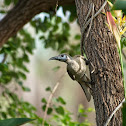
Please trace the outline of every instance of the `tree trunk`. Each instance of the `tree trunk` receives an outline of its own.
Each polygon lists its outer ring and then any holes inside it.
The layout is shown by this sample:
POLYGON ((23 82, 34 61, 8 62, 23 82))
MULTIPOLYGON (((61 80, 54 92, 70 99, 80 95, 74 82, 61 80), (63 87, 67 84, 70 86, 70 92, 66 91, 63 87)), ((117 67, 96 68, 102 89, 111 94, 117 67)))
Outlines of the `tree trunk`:
MULTIPOLYGON (((86 42, 84 42, 85 52, 88 59, 90 59, 93 64, 95 68, 95 72, 91 75, 92 81, 96 84, 92 85, 93 92, 92 90, 92 96, 93 96, 96 113, 96 120, 97 126, 103 126, 106 121, 115 108, 116 108, 123 99, 124 97, 124 93, 123 82, 122 78, 121 67, 119 59, 119 55, 117 49, 117 45, 115 40, 112 34, 109 30, 107 26, 104 24, 108 21, 106 21, 106 16, 100 13, 93 21, 92 27, 86 42)), ((94 4, 94 8, 95 14, 101 6, 102 6, 105 1, 106 0, 75 0, 76 4, 77 10, 78 19, 81 30, 82 30, 85 17, 88 12, 90 6, 93 1, 94 4)), ((110 123, 109 122, 109 126, 121 126, 122 124, 122 116, 121 109, 119 109, 115 114, 110 123)), ((105 9, 105 13, 108 9, 108 5, 106 5, 105 9)))

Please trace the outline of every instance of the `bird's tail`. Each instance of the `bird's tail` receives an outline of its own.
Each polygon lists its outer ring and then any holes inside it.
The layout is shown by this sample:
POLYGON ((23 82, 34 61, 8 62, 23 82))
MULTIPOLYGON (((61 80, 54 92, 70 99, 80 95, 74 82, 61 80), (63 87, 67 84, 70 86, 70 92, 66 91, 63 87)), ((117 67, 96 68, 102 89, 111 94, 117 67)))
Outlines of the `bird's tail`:
POLYGON ((86 84, 80 84, 83 90, 88 101, 88 103, 91 99, 91 96, 90 89, 87 85, 86 87, 86 84))

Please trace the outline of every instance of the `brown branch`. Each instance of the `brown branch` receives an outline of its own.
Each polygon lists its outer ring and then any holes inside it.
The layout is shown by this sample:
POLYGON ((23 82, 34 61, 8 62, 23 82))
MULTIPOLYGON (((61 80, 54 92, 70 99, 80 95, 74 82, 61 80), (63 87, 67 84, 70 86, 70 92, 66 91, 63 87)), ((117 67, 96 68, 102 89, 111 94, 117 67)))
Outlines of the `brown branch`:
MULTIPOLYGON (((18 31, 28 22, 37 14, 39 14, 41 12, 48 12, 54 8, 55 8, 57 1, 58 0, 19 0, 15 7, 0 21, 0 46, 1 48, 3 44, 11 37, 17 33, 17 31, 18 31)), ((61 5, 65 5, 74 4, 74 0, 59 0, 58 3, 59 7, 61 5)))

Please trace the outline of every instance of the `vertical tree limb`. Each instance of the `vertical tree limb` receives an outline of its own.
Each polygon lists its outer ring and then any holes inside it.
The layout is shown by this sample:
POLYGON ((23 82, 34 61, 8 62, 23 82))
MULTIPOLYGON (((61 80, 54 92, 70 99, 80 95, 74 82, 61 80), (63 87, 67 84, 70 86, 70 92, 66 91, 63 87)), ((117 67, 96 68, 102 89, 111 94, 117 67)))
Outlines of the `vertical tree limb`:
MULTIPOLYGON (((118 51, 117 50, 117 45, 115 39, 112 34, 112 33, 108 32, 108 29, 105 24, 106 20, 106 16, 102 15, 104 14, 100 14, 95 17, 93 21, 92 28, 86 41, 84 41, 85 52, 88 59, 90 59, 93 64, 95 68, 95 72, 91 74, 92 81, 95 82, 95 85, 92 85, 93 93, 92 91, 92 96, 93 96, 96 113, 96 120, 97 126, 103 126, 106 121, 117 106, 121 103, 124 98, 124 92, 122 76, 121 68, 118 51)), ((76 4, 78 19, 79 24, 82 32, 84 20, 89 9, 91 3, 94 3, 94 7, 95 13, 97 13, 99 9, 105 2, 105 0, 75 0, 76 4)), ((121 126, 122 124, 122 116, 121 109, 119 109, 115 114, 109 124, 109 126, 121 126)), ((108 6, 106 6, 104 10, 108 10, 108 6)), ((83 37, 85 38, 85 34, 83 37)))

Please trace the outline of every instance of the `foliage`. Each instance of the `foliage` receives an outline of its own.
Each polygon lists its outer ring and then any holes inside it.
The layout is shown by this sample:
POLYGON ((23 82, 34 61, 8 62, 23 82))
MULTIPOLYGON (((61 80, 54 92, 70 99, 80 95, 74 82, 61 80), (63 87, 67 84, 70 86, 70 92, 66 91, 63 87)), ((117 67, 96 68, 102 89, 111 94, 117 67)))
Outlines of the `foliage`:
POLYGON ((122 10, 126 16, 126 1, 124 0, 108 0, 113 4, 112 9, 115 10, 122 10))
MULTIPOLYGON (((46 125, 53 125, 51 124, 53 123, 57 125, 68 126, 88 126, 92 125, 87 121, 89 120, 86 119, 82 122, 77 121, 73 121, 72 117, 73 113, 72 113, 68 110, 65 108, 66 102, 63 98, 59 96, 60 97, 54 98, 53 97, 51 105, 48 109, 47 114, 52 116, 50 117, 49 121, 48 119, 49 124, 46 122, 46 125)), ((80 120, 78 119, 82 117, 86 118, 87 116, 87 113, 94 111, 92 108, 84 109, 83 105, 80 105, 78 108, 78 114, 77 112, 78 120, 80 120)), ((44 112, 48 101, 44 98, 41 99, 43 100, 41 100, 43 104, 42 103, 42 108, 44 112)), ((51 93, 51 89, 52 88, 48 87, 45 89, 51 93)))
POLYGON ((15 93, 14 92, 19 84, 23 91, 30 91, 30 89, 29 88, 24 86, 22 81, 26 79, 26 72, 30 72, 29 71, 26 66, 26 62, 27 64, 29 61, 29 54, 32 54, 35 47, 35 42, 34 40, 28 32, 24 29, 21 29, 18 34, 8 40, 8 43, 3 46, 4 47, 0 49, 1 58, 3 55, 3 59, 1 63, 0 64, 0 74, 1 72, 0 79, 0 86, 2 89, 2 93, 0 97, 3 101, 2 102, 0 105, 0 117, 1 119, 5 119, 9 117, 23 117, 34 118, 38 116, 35 114, 36 108, 29 103, 22 100, 18 98, 17 94, 15 93), (9 87, 7 87, 11 85, 16 88, 14 90, 14 91, 9 89, 9 87))
POLYGON ((125 126, 126 124, 126 100, 123 104, 122 112, 123 116, 123 126, 125 126))
POLYGON ((26 123, 34 120, 35 119, 23 118, 12 118, 10 119, 0 120, 0 126, 19 126, 26 123))
MULTIPOLYGON (((80 54, 80 46, 79 42, 74 43, 76 44, 70 43, 69 39, 70 35, 70 27, 69 23, 75 20, 76 19, 76 15, 75 6, 65 6, 63 9, 63 13, 65 14, 67 13, 65 13, 68 9, 71 13, 69 17, 68 21, 65 22, 60 16, 55 16, 54 13, 51 12, 47 17, 46 15, 43 21, 42 21, 41 17, 36 17, 30 22, 33 27, 35 28, 37 34, 38 33, 45 33, 40 35, 40 39, 44 44, 45 48, 51 48, 60 52, 61 53, 69 53, 71 55, 80 54), (75 13, 72 13, 73 11, 75 13)), ((75 37, 74 37, 76 41, 79 40, 80 40, 80 35, 75 35, 75 37)))
MULTIPOLYGON (((20 86, 23 91, 30 92, 30 88, 23 86, 23 81, 26 80, 27 76, 26 75, 29 71, 26 64, 30 62, 29 56, 33 54, 35 47, 36 44, 34 39, 28 30, 24 27, 14 36, 8 40, 8 41, 0 50, 0 59, 1 57, 0 66, 0 87, 2 90, 0 97, 0 119, 3 121, 7 122, 10 120, 3 120, 9 118, 13 119, 14 118, 28 118, 37 119, 34 121, 30 123, 34 124, 35 126, 39 126, 43 123, 43 118, 38 116, 36 113, 37 109, 31 104, 18 97, 18 95, 14 92, 16 91, 18 86, 20 86), (15 87, 13 88, 15 89, 10 89, 11 86, 15 87)), ((45 16, 43 20, 41 16, 42 15, 34 17, 29 24, 33 29, 33 30, 37 33, 35 34, 40 36, 40 40, 44 43, 45 48, 51 48, 54 50, 59 51, 59 53, 64 53, 62 52, 68 53, 71 55, 79 54, 80 52, 80 46, 78 40, 80 40, 80 36, 79 34, 74 37, 75 41, 76 42, 72 43, 69 41, 70 35, 70 25, 69 23, 74 21, 76 18, 76 11, 75 6, 70 5, 72 6, 64 6, 62 9, 65 16, 67 11, 71 12, 67 21, 64 21, 61 16, 56 16, 54 12, 52 11, 46 16, 45 16)), ((51 116, 51 117, 48 122, 48 124, 45 120, 45 125, 52 125, 52 121, 53 122, 57 124, 74 126, 75 125, 81 126, 83 125, 88 126, 91 124, 86 120, 85 120, 81 123, 73 121, 72 117, 71 116, 73 115, 70 111, 65 108, 66 102, 63 98, 59 96, 59 97, 54 99, 52 104, 54 104, 48 108, 47 114, 51 116)), ((0 12, 1 16, 4 16, 9 10, 13 6, 19 1, 15 0, 12 1, 8 0, 4 0, 3 6, 1 7, 0 12)), ((79 117, 77 118, 84 117, 85 117, 89 110, 85 110, 81 105, 81 110, 79 107, 79 117)), ((45 111, 46 103, 47 105, 47 101, 44 97, 42 100, 42 111, 45 111)), ((47 87, 45 91, 51 91, 51 88, 47 87)), ((55 67, 54 71, 59 69, 59 67, 55 67)), ((23 123, 23 119, 21 122, 23 123)))

